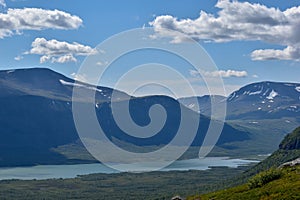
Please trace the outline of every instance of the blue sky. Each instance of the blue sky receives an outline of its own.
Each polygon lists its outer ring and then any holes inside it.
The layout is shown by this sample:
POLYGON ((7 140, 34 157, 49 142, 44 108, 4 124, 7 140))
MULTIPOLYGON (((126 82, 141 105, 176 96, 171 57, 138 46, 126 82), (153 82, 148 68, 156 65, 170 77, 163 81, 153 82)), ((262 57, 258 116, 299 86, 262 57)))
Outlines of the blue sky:
MULTIPOLYGON (((146 1, 134 0, 122 1, 112 0, 108 1, 56 0, 47 1, 33 0, 0 0, 0 69, 38 67, 47 67, 70 77, 78 70, 85 57, 100 43, 109 37, 120 32, 135 28, 148 27, 154 27, 158 34, 172 38, 168 31, 164 30, 164 27, 171 27, 192 37, 198 41, 210 55, 220 70, 206 74, 212 76, 216 73, 223 77, 227 93, 249 83, 268 80, 273 81, 299 82, 300 66, 300 27, 300 7, 300 3, 291 0, 285 1, 262 0, 258 1, 234 1, 172 0, 158 0, 146 1), (60 50, 61 44, 68 45, 67 49, 60 50), (53 49, 49 49, 49 45, 58 45, 53 49), (42 18, 52 17, 50 21, 42 18), (288 13, 284 11, 290 9, 288 13), (26 22, 22 23, 21 19, 26 22)), ((116 67, 114 73, 123 70, 116 67)), ((206 94, 199 89, 199 95, 206 94)), ((109 80, 107 81, 106 85, 110 86, 109 80)), ((192 78, 196 74, 190 74, 192 78)), ((182 92, 182 96, 188 95, 182 92)))

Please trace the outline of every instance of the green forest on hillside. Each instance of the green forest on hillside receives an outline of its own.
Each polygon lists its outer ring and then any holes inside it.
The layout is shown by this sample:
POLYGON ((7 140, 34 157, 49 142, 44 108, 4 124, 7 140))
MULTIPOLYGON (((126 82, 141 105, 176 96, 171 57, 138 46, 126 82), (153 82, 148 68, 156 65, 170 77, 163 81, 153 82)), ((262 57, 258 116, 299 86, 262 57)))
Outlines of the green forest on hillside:
POLYGON ((282 164, 300 158, 300 126, 291 133, 285 136, 285 137, 279 146, 278 150, 274 152, 271 156, 246 171, 230 181, 228 185, 238 185, 234 187, 202 195, 197 195, 189 197, 190 200, 207 199, 223 200, 233 199, 231 200, 248 199, 280 199, 284 200, 293 199, 300 199, 300 165, 283 167, 282 164), (240 185, 236 184, 240 183, 240 185))
POLYGON ((264 182, 264 179, 268 179, 266 175, 272 176, 270 174, 275 173, 270 171, 266 171, 259 174, 250 179, 248 183, 228 189, 223 190, 203 195, 199 195, 193 196, 188 198, 188 200, 207 200, 211 199, 218 200, 241 200, 239 199, 248 200, 262 199, 287 200, 291 200, 300 199, 300 166, 295 167, 289 167, 282 169, 277 169, 278 176, 275 177, 273 181, 270 177, 269 181, 264 182), (252 187, 252 179, 263 182, 265 183, 260 186, 252 187))

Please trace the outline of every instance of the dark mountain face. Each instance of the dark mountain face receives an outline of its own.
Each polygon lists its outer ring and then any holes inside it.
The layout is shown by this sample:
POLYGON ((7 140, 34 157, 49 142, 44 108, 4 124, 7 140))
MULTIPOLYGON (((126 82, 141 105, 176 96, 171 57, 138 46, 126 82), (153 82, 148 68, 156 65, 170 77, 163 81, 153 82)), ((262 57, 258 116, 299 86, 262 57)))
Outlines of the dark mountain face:
POLYGON ((73 122, 71 110, 71 105, 67 102, 59 101, 37 96, 14 96, 10 97, 4 97, 0 98, 0 103, 1 107, 0 112, 0 166, 31 165, 35 163, 44 164, 50 164, 52 159, 57 163, 66 162, 66 160, 63 156, 51 151, 51 148, 70 143, 72 141, 76 141, 78 138, 73 122))
MULTIPOLYGON (((130 112, 132 117, 135 122, 141 126, 144 126, 150 123, 150 119, 148 115, 149 108, 153 105, 157 104, 162 105, 165 109, 167 113, 167 119, 164 127, 159 133, 152 137, 145 139, 138 138, 129 136, 121 130, 119 128, 116 124, 112 115, 111 107, 109 102, 102 104, 98 109, 98 119, 103 129, 108 133, 110 133, 109 137, 114 137, 132 144, 145 146, 152 145, 157 145, 168 144, 173 138, 176 134, 178 129, 181 122, 180 115, 181 117, 180 103, 172 98, 164 96, 148 96, 150 97, 136 98, 131 100, 130 105, 130 112)), ((238 141, 249 139, 248 133, 243 132, 235 129, 225 123, 223 130, 217 144, 223 144, 227 142, 238 141)), ((200 115, 199 127, 195 138, 192 144, 194 146, 201 146, 211 120, 203 115, 200 115)), ((195 118, 199 117, 199 114, 188 109, 183 107, 182 111, 188 119, 185 121, 195 121, 195 118)), ((187 131, 187 138, 189 133, 187 131)))
MULTIPOLYGON (((99 122, 111 140, 117 139, 126 143, 141 146, 165 145, 174 137, 180 123, 180 106, 179 102, 169 97, 163 96, 152 96, 140 98, 131 97, 124 93, 117 91, 118 99, 118 103, 123 103, 125 99, 130 99, 130 115, 137 125, 144 126, 150 122, 148 114, 150 107, 155 104, 159 104, 164 107, 168 116, 164 128, 156 135, 146 139, 142 139, 128 135, 121 130, 116 124, 112 115, 111 104, 110 100, 113 90, 105 87, 97 87, 82 83, 74 83, 74 80, 68 78, 62 75, 47 69, 22 69, 11 71, 1 71, 0 74, 0 146, 0 166, 67 163, 68 161, 65 157, 52 151, 53 148, 63 145, 74 143, 79 140, 75 127, 72 114, 72 93, 73 87, 79 87, 85 90, 96 90, 96 99, 92 101, 83 96, 77 96, 74 100, 83 103, 96 102, 95 107, 99 122)), ((225 124, 220 138, 218 144, 235 141, 240 141, 249 139, 248 133, 237 130, 226 124, 225 124)), ((201 116, 199 128, 195 139, 193 145, 201 145, 210 121, 209 117, 201 116)), ((199 114, 189 109, 183 109, 191 119, 199 116, 199 114)))
POLYGON ((286 136, 279 146, 279 149, 286 150, 292 150, 299 149, 300 151, 300 127, 299 127, 296 129, 291 133, 287 135, 286 136))
POLYGON ((66 99, 71 96, 72 92, 69 87, 63 87, 59 80, 71 81, 71 80, 57 73, 53 73, 48 69, 39 68, 35 69, 24 69, 16 70, 0 71, 0 86, 1 94, 0 92, 1 97, 10 96, 32 95, 48 97, 54 97, 58 98, 60 97, 66 99))

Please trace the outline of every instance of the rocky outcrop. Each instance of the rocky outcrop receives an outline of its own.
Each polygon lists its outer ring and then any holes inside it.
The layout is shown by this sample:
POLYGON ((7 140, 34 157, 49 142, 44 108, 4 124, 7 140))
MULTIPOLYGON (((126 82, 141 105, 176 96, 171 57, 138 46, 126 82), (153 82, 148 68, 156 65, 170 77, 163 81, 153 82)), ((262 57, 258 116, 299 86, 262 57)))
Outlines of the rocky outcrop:
POLYGON ((298 158, 292 161, 288 162, 287 162, 279 166, 281 167, 278 168, 286 167, 290 167, 298 165, 300 165, 300 158, 298 158))

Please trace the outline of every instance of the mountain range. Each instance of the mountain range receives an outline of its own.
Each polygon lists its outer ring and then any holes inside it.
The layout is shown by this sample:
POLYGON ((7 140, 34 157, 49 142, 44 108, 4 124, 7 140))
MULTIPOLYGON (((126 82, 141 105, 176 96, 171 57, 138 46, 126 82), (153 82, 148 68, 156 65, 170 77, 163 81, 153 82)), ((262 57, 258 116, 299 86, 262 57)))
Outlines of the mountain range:
MULTIPOLYGON (((142 126, 148 124, 150 119, 148 115, 148 110, 151 105, 158 104, 163 105, 167 113, 166 123, 162 130, 154 136, 146 139, 142 139, 128 135, 119 128, 113 119, 110 100, 113 90, 109 88, 89 85, 84 83, 77 83, 73 80, 51 70, 42 68, 10 70, 0 72, 0 102, 1 106, 0 117, 0 166, 8 166, 59 163, 77 162, 76 159, 68 159, 63 155, 53 150, 54 149, 62 146, 80 143, 73 119, 72 113, 72 93, 73 87, 79 87, 84 90, 94 90, 96 94, 95 100, 88 99, 84 96, 76 96, 73 100, 80 102, 94 104, 99 122, 111 141, 120 141, 130 146, 159 146, 167 144, 174 136, 180 123, 180 104, 176 100, 166 96, 152 96, 139 98, 131 97, 124 93, 119 91, 114 91, 117 96, 118 103, 122 103, 126 99, 130 99, 130 113, 136 123, 142 126)), ((235 129, 226 123, 220 138, 218 144, 234 141, 241 141, 249 139, 248 133, 235 129)), ((198 131, 192 145, 197 146, 201 145, 210 121, 208 117, 201 115, 201 118, 198 131)), ((199 116, 199 114, 189 109, 185 108, 183 111, 192 119, 199 116)))
MULTIPOLYGON (((91 159, 76 157, 71 158, 56 149, 63 149, 67 151, 75 146, 82 146, 77 133, 73 119, 72 110, 72 92, 74 87, 78 87, 84 90, 92 90, 96 92, 95 99, 89 99, 83 95, 78 95, 73 98, 74 101, 94 104, 99 122, 110 140, 118 145, 125 145, 130 151, 132 146, 149 146, 155 147, 167 145, 174 136, 180 123, 181 109, 181 103, 187 106, 183 110, 192 121, 196 117, 200 117, 199 129, 191 146, 200 146, 211 121, 209 111, 211 98, 216 102, 226 100, 228 104, 227 119, 246 119, 250 118, 256 120, 267 117, 272 118, 292 117, 298 119, 299 106, 300 84, 292 83, 277 83, 265 82, 253 84, 242 88, 232 94, 227 98, 219 96, 210 96, 198 97, 202 110, 193 110, 193 106, 188 104, 189 98, 177 100, 167 96, 132 97, 123 92, 104 87, 91 85, 75 81, 49 69, 40 68, 0 71, 0 162, 0 166, 16 166, 25 165, 79 163, 96 162, 91 159), (111 107, 111 101, 112 91, 117 97, 117 103, 121 104, 130 98, 130 114, 135 122, 140 126, 144 126, 151 122, 148 115, 149 109, 152 105, 159 104, 165 108, 168 117, 164 126, 160 132, 154 136, 144 139, 139 138, 128 135, 118 127, 113 117, 111 107)), ((217 144, 219 146, 229 143, 248 141, 252 138, 251 132, 245 129, 238 128, 225 122, 223 130, 217 144)), ((75 154, 80 155, 84 150, 79 150, 75 154)))
POLYGON ((258 119, 279 119, 283 117, 290 117, 299 119, 300 107, 300 83, 294 83, 262 82, 247 85, 234 92, 227 97, 219 96, 215 95, 198 97, 199 108, 191 103, 191 98, 182 98, 178 100, 184 104, 184 105, 195 111, 210 117, 211 106, 213 102, 217 106, 224 101, 228 102, 227 103, 227 120, 243 119, 247 120, 250 119, 254 120, 258 119))

